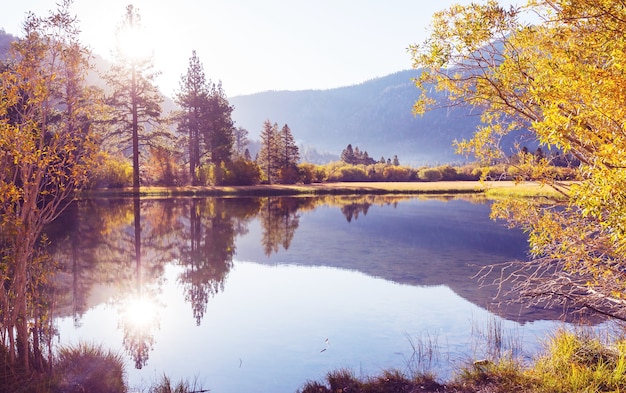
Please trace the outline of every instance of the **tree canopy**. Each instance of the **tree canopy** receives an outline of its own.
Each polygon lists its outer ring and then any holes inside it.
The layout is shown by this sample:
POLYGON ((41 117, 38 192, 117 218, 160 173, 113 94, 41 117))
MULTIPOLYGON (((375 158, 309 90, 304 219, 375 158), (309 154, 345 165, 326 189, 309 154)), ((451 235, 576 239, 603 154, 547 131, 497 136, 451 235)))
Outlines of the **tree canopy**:
POLYGON ((581 181, 571 185, 561 184, 544 170, 549 163, 547 159, 536 160, 525 168, 536 177, 560 190, 567 199, 567 205, 561 208, 536 202, 501 202, 494 207, 494 216, 507 218, 528 232, 533 260, 510 270, 515 289, 532 302, 548 300, 567 302, 626 320, 626 110, 626 72, 626 9, 622 2, 611 0, 530 0, 525 6, 506 8, 491 0, 482 4, 458 5, 437 13, 433 16, 431 36, 424 42, 410 47, 415 69, 422 70, 415 83, 423 93, 414 108, 416 113, 447 105, 469 105, 481 108, 483 125, 477 129, 472 139, 458 143, 459 150, 489 161, 505 157, 498 147, 501 138, 516 132, 527 132, 544 146, 544 150, 557 149, 580 160, 579 173, 581 181), (446 92, 446 102, 437 101, 431 94, 434 89, 446 92), (525 23, 525 15, 532 15, 538 23, 525 23))
POLYGON ((96 145, 92 131, 99 111, 93 91, 85 86, 84 80, 89 68, 89 51, 79 42, 76 20, 68 11, 70 2, 66 0, 45 18, 30 13, 23 25, 24 37, 13 43, 7 60, 0 65, 0 172, 0 317, 0 334, 7 345, 6 352, 9 364, 18 363, 25 370, 33 369, 43 371, 43 358, 35 344, 46 329, 41 325, 51 320, 42 295, 49 268, 49 261, 42 247, 47 241, 42 234, 44 227, 55 219, 72 200, 74 192, 85 185, 96 145), (34 343, 32 351, 29 339, 34 343))

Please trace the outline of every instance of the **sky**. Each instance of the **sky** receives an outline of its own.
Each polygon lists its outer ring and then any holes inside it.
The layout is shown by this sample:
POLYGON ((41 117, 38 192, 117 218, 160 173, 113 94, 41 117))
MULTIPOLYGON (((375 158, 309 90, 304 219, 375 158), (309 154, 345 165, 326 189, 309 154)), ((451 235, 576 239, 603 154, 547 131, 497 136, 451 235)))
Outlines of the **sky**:
MULTIPOLYGON (((206 77, 214 82, 221 81, 227 97, 272 90, 326 89, 351 85, 411 68, 411 60, 407 50, 409 45, 422 42, 426 38, 432 14, 455 3, 468 4, 473 0, 178 0, 74 0, 71 10, 79 20, 82 42, 99 55, 110 59, 115 43, 115 28, 122 19, 127 5, 132 3, 139 11, 147 37, 146 44, 153 52, 155 67, 162 73, 156 81, 163 94, 172 96, 179 87, 180 76, 186 73, 191 54, 194 49, 203 65, 206 77)), ((20 0, 6 2, 1 6, 0 25, 7 33, 20 36, 22 24, 28 11, 44 17, 61 0, 20 0)), ((512 0, 500 2, 507 4, 516 3, 512 0)))

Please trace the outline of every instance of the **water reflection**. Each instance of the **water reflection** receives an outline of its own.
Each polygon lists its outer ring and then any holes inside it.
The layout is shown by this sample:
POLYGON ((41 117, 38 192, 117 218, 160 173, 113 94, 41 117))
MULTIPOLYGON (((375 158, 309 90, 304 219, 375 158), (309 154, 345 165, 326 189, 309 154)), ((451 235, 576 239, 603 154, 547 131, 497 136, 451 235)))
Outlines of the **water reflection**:
MULTIPOLYGON (((327 355, 342 344, 365 347, 365 351, 385 351, 373 338, 383 333, 368 330, 361 333, 373 341, 366 345, 353 336, 354 325, 385 326, 399 317, 383 315, 382 310, 395 310, 404 300, 388 298, 384 292, 365 293, 362 288, 370 285, 373 291, 395 292, 379 284, 392 282, 412 288, 428 286, 446 294, 421 306, 421 322, 437 318, 450 319, 449 312, 459 313, 451 294, 510 320, 526 323, 542 319, 559 319, 562 310, 552 310, 497 307, 496 289, 481 288, 470 278, 483 265, 525 258, 526 244, 523 233, 507 230, 488 219, 489 206, 484 200, 420 199, 403 196, 328 196, 317 198, 274 197, 258 198, 196 198, 165 200, 87 200, 78 202, 49 229, 52 254, 64 267, 58 279, 62 300, 56 309, 58 318, 71 317, 77 329, 86 319, 91 310, 108 303, 116 310, 120 341, 138 369, 151 365, 150 357, 173 340, 189 340, 184 335, 202 335, 195 339, 219 346, 220 337, 238 348, 221 348, 219 356, 235 356, 231 364, 250 366, 252 360, 262 362, 263 354, 240 357, 237 353, 266 349, 265 360, 278 356, 274 351, 284 351, 314 337, 317 355, 327 339, 334 344, 322 353, 327 355), (284 270, 262 271, 241 263, 247 261, 257 264, 337 268, 383 279, 374 284, 341 274, 341 282, 330 282, 330 272, 307 270, 304 278, 298 270, 288 269, 289 275, 271 279, 262 275, 283 274, 284 270), (247 299, 234 301, 229 311, 219 311, 219 304, 236 292, 243 278, 231 282, 229 277, 238 269, 255 271, 238 293, 247 299), (186 318, 203 327, 202 333, 183 329, 186 318), (298 288, 285 289, 283 285, 296 280, 298 288), (341 293, 350 299, 344 305, 337 296, 341 293), (291 315, 299 321, 276 321, 291 315), (238 331, 238 339, 233 342, 229 336, 238 331), (316 300, 323 291, 329 298, 316 300), (319 327, 332 322, 338 326, 319 327), (278 313, 274 305, 285 308, 278 313), (353 296, 345 291, 353 287, 353 296), (288 331, 280 330, 280 322, 288 331)), ((334 358, 334 364, 316 363, 318 368, 342 367, 341 361, 354 362, 345 357, 334 358)), ((195 352, 197 343, 190 343, 178 350, 195 352)), ((316 362, 308 354, 305 368, 316 362)), ((408 345, 402 332, 397 332, 404 345, 408 345)), ((455 315, 467 322, 470 315, 455 315)), ((402 326, 423 323, 411 320, 402 326)), ((216 367, 216 360, 202 359, 216 367)), ((307 374, 300 382, 316 376, 307 374)))

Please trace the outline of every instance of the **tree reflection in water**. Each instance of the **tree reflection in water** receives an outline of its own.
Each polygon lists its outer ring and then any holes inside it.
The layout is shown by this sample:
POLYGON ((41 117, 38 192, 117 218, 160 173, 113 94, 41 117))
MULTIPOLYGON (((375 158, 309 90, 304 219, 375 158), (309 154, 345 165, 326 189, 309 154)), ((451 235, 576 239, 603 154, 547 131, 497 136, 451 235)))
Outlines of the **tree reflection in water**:
POLYGON ((134 199, 104 200, 96 199, 79 201, 51 227, 51 249, 54 259, 60 262, 62 272, 57 275, 59 302, 57 316, 72 315, 78 324, 83 313, 91 306, 87 299, 100 292, 113 293, 106 299, 119 310, 119 326, 123 334, 123 345, 134 361, 136 369, 147 365, 150 351, 156 343, 154 336, 159 327, 159 311, 163 306, 159 299, 162 293, 165 265, 178 265, 181 269, 177 280, 197 325, 201 325, 210 299, 223 290, 233 264, 236 237, 248 233, 248 225, 253 220, 258 220, 262 229, 261 247, 267 255, 289 248, 299 224, 300 214, 323 204, 339 206, 349 222, 360 213, 365 214, 370 204, 392 204, 409 197, 339 196, 328 196, 321 198, 281 197, 249 198, 186 198, 162 200, 148 199, 134 199))

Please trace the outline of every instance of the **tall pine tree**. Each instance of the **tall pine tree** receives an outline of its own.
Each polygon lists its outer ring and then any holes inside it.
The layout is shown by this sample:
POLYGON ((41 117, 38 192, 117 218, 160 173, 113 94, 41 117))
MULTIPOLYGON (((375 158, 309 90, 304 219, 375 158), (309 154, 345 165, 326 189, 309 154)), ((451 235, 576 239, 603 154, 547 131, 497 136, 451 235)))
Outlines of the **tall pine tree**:
POLYGON ((207 114, 208 126, 204 131, 204 142, 208 161, 215 165, 230 161, 232 155, 232 151, 234 140, 234 123, 232 119, 232 112, 234 108, 230 104, 222 87, 221 82, 210 84, 209 99, 209 111, 207 114))
POLYGON ((288 125, 286 123, 282 128, 279 135, 280 143, 278 147, 279 151, 280 177, 283 183, 292 183, 296 182, 298 177, 297 170, 297 165, 300 158, 299 155, 299 150, 295 142, 294 138, 288 125))
POLYGON ((187 74, 181 77, 180 86, 180 91, 176 94, 175 101, 181 108, 182 112, 178 124, 178 131, 185 135, 188 148, 189 172, 192 185, 198 185, 198 179, 196 171, 200 164, 200 133, 206 126, 206 112, 208 112, 209 98, 209 92, 203 68, 194 50, 190 59, 187 74))
POLYGON ((155 79, 160 73, 154 70, 153 55, 147 54, 144 45, 138 38, 141 32, 141 20, 138 10, 129 4, 126 9, 126 13, 116 32, 117 44, 115 54, 115 61, 110 70, 104 77, 112 92, 107 101, 112 109, 112 122, 117 126, 109 133, 109 137, 115 137, 114 143, 119 145, 123 149, 132 146, 133 178, 133 187, 137 189, 140 185, 140 146, 146 144, 151 136, 148 132, 156 126, 160 119, 162 97, 155 84, 155 79))
POLYGON ((257 162, 266 176, 269 184, 275 183, 279 178, 280 160, 279 156, 281 141, 277 123, 272 124, 268 118, 264 123, 260 136, 261 140, 261 147, 257 162))
MULTIPOLYGON (((214 168, 220 168, 222 163, 229 162, 231 158, 234 140, 234 123, 231 116, 233 108, 229 103, 220 83, 216 84, 206 79, 202 65, 194 50, 189 61, 187 74, 182 76, 180 84, 180 90, 176 96, 176 102, 181 106, 182 112, 179 118, 178 131, 184 134, 187 139, 190 168, 190 174, 192 185, 198 185, 197 169, 204 163, 212 164, 214 168)), ((220 178, 214 178, 215 183, 220 183, 220 178)))

